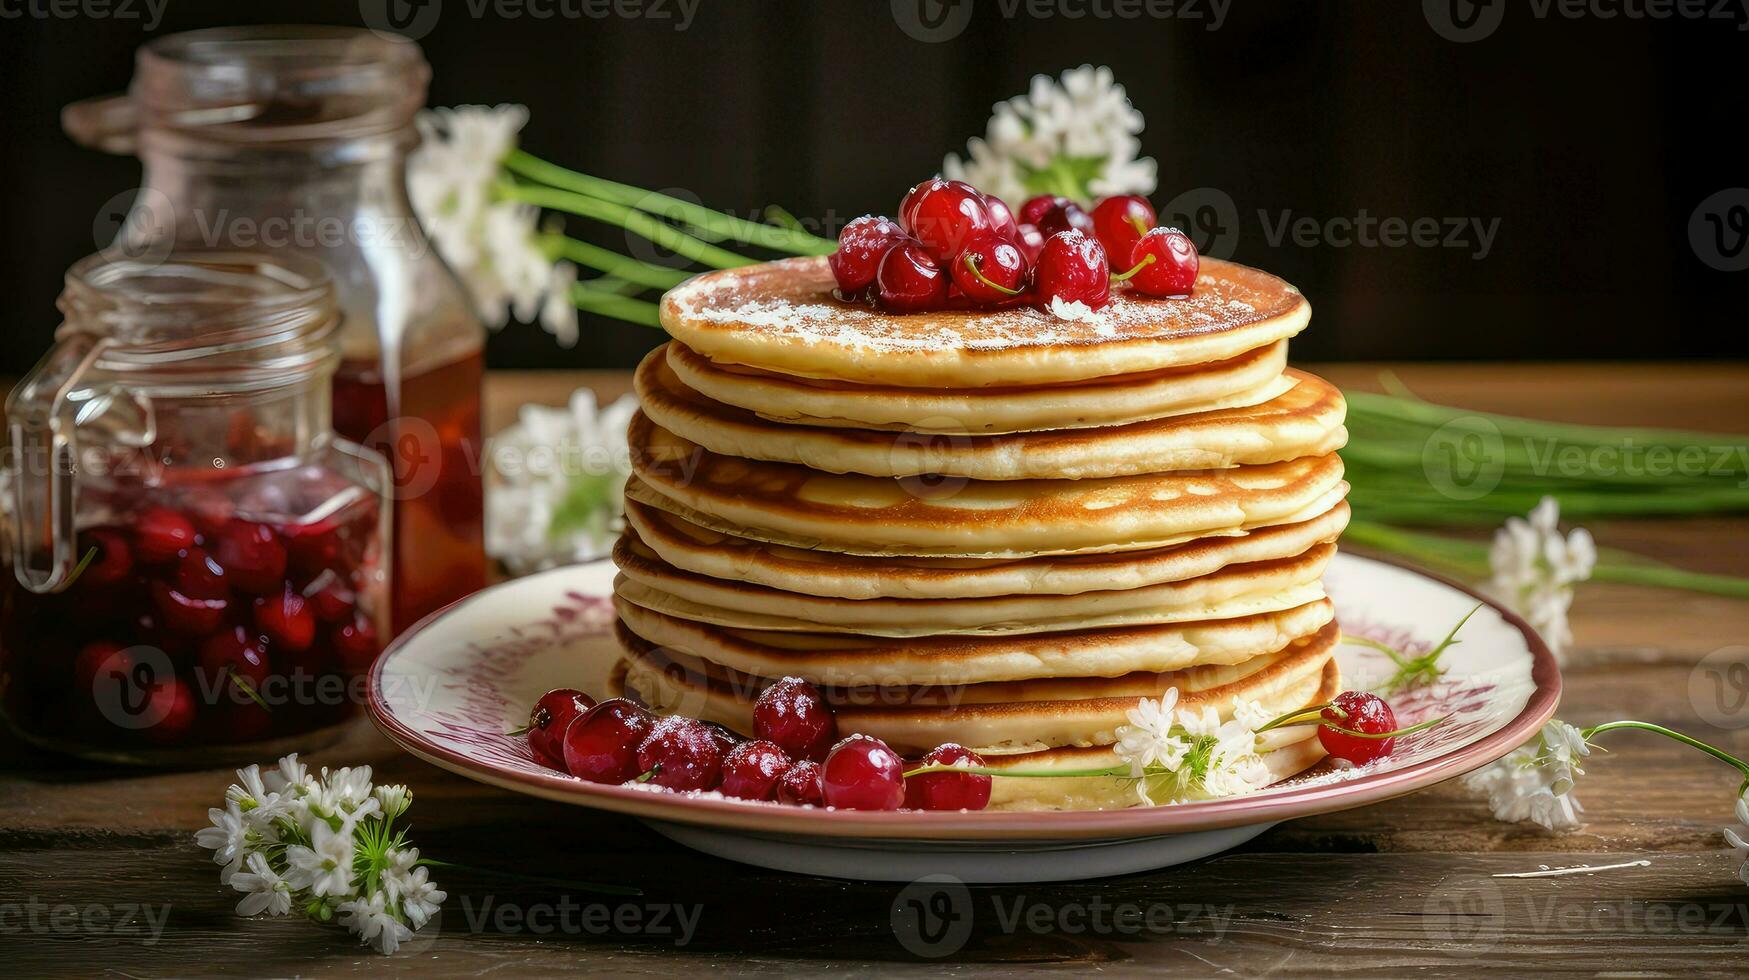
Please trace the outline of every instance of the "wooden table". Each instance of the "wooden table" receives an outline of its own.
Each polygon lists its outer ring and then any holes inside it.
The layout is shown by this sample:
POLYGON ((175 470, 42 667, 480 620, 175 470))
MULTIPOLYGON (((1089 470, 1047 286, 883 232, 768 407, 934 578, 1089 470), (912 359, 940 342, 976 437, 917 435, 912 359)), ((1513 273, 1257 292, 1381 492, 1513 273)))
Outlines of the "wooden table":
MULTIPOLYGON (((1590 825, 1566 837, 1492 821, 1485 805, 1452 783, 1380 805, 1284 824, 1229 855, 1156 874, 1068 885, 972 888, 970 937, 944 960, 928 961, 897 941, 891 921, 899 885, 847 883, 760 871, 687 852, 627 819, 519 797, 445 774, 397 752, 365 724, 313 761, 375 765, 380 780, 405 781, 416 791, 415 837, 428 857, 553 877, 637 884, 645 894, 626 900, 481 872, 449 870, 436 876, 450 893, 438 933, 426 930, 410 951, 388 961, 353 944, 344 932, 294 919, 242 920, 193 834, 224 790, 228 772, 145 774, 89 767, 0 742, 0 968, 9 975, 384 974, 533 976, 561 972, 768 974, 796 971, 933 973, 951 963, 956 976, 999 975, 1032 965, 1062 972, 1169 970, 1181 975, 1456 973, 1481 968, 1682 974, 1749 970, 1749 891, 1718 831, 1730 818, 1736 783, 1729 769, 1665 741, 1623 735, 1580 783, 1590 825), (1647 865, 1538 879, 1497 876, 1551 868, 1643 861, 1647 865), (1151 915, 1151 925, 1135 932, 1125 903, 1151 915), (682 936, 676 909, 694 926, 682 936)), ((1749 602, 1606 585, 1586 585, 1573 610, 1578 645, 1567 670, 1563 717, 1580 724, 1630 716, 1676 726, 1746 755, 1749 733, 1702 724, 1688 692, 1697 663, 1711 652, 1749 640, 1749 602)), ((1415 391, 1434 401, 1568 420, 1749 431, 1749 369, 1742 366, 1391 366, 1415 391)), ((1601 542, 1695 568, 1749 576, 1748 520, 1598 524, 1601 542)), ((517 374, 491 378, 488 414, 495 429, 526 399, 557 404, 580 382, 613 396, 628 387, 624 374, 517 374)), ((1368 387, 1381 368, 1348 364, 1325 372, 1345 386, 1368 387)))

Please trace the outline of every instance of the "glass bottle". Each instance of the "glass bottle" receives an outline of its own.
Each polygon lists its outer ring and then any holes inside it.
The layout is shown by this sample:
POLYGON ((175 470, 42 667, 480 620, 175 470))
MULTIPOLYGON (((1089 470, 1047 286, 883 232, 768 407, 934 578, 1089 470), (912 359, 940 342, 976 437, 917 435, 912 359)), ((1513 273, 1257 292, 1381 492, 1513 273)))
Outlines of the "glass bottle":
POLYGON ((485 583, 480 396, 485 330, 416 219, 404 183, 407 154, 418 141, 412 118, 424 101, 429 69, 415 43, 363 30, 316 27, 246 27, 197 31, 155 39, 141 48, 129 94, 70 105, 63 118, 69 134, 87 145, 140 155, 145 179, 115 244, 134 254, 156 254, 165 247, 262 249, 312 256, 330 269, 345 317, 341 338, 343 359, 334 381, 334 422, 339 433, 381 451, 394 469, 395 579, 391 619, 396 632, 485 583))
POLYGON ((313 747, 312 733, 332 730, 361 704, 359 677, 381 649, 389 584, 388 466, 379 455, 333 434, 329 382, 338 364, 339 305, 321 265, 293 256, 214 252, 141 259, 99 254, 77 263, 66 276, 55 346, 7 399, 10 450, 0 480, 4 574, 0 574, 0 709, 13 729, 42 746, 110 761, 208 764, 313 747))

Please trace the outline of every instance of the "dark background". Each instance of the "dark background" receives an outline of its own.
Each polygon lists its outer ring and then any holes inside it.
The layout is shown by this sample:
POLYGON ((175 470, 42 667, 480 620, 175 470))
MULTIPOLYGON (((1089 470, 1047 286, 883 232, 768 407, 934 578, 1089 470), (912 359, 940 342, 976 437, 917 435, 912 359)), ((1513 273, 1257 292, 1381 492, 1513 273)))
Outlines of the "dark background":
MULTIPOLYGON (((704 0, 684 32, 673 0, 656 16, 539 19, 516 3, 472 16, 469 0, 448 0, 434 29, 420 40, 435 70, 430 104, 522 102, 533 111, 523 144, 537 154, 595 174, 657 188, 682 188, 711 204, 744 215, 772 202, 835 226, 864 211, 891 212, 900 193, 983 130, 991 103, 1024 91, 1031 74, 1108 63, 1148 120, 1143 151, 1160 161, 1159 205, 1190 188, 1217 187, 1236 203, 1235 259, 1268 268, 1301 286, 1316 306, 1313 329, 1295 343, 1300 359, 1743 357, 1749 350, 1743 331, 1749 273, 1712 269, 1689 236, 1695 209, 1716 192, 1748 184, 1741 148, 1749 91, 1741 76, 1749 43, 1739 20, 1537 17, 1528 4, 1511 3, 1493 34, 1465 45, 1442 38, 1417 0, 1233 1, 1217 31, 1209 1, 1181 2, 1175 19, 1102 17, 1114 0, 1065 0, 1051 17, 1003 16, 1014 0, 971 0, 971 22, 953 40, 927 44, 903 32, 889 0, 798 2, 704 0), (1470 248, 1272 244, 1260 214, 1349 218, 1370 216, 1499 219, 1491 253, 1479 260, 1470 248)), ((77 148, 59 131, 58 110, 65 102, 126 87, 133 49, 151 34, 241 22, 362 23, 360 2, 171 0, 154 32, 138 18, 32 17, 26 0, 0 0, 0 214, 0 284, 8 298, 0 372, 21 373, 48 344, 62 269, 92 249, 92 215, 117 191, 137 184, 137 163, 77 148)), ((512 326, 494 338, 488 356, 494 367, 628 366, 657 339, 648 329, 586 317, 583 344, 559 353, 539 328, 512 326)))

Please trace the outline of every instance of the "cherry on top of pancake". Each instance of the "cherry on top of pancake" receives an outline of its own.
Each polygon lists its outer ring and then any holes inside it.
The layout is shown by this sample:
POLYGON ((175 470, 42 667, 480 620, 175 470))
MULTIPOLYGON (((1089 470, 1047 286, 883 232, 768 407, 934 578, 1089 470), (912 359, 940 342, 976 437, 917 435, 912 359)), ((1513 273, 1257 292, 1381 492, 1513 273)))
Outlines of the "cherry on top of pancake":
POLYGON ((1115 291, 1110 303, 1087 319, 1067 320, 1029 306, 893 314, 836 298, 832 274, 825 258, 795 258, 702 274, 667 292, 660 305, 661 325, 690 348, 718 362, 746 365, 798 376, 913 387, 1045 384, 1135 373, 1222 360, 1297 334, 1309 321, 1310 305, 1293 285, 1259 270, 1216 259, 1204 259, 1195 292, 1186 298, 1156 299, 1115 291))

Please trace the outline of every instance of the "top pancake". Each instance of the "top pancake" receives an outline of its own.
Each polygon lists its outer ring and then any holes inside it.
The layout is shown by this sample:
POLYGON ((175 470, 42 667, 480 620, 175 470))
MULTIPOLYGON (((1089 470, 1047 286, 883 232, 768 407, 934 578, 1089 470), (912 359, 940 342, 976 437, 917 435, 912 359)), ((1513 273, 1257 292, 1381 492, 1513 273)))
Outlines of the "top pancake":
POLYGON ((836 299, 832 274, 825 257, 789 259, 702 274, 667 292, 660 305, 660 322, 677 340, 716 362, 746 365, 798 376, 910 387, 969 387, 1066 382, 1223 360, 1298 334, 1310 318, 1310 306, 1295 287, 1263 271, 1204 257, 1195 289, 1188 298, 1153 299, 1116 291, 1108 305, 1087 319, 1068 321, 1032 307, 892 314, 836 299))

